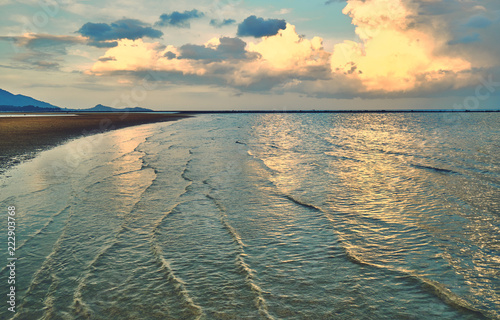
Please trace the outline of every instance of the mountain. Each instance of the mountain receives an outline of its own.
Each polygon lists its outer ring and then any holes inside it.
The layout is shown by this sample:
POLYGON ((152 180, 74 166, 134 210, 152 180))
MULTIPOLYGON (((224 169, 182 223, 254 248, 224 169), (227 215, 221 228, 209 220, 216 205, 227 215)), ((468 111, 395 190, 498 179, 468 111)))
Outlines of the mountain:
POLYGON ((117 109, 99 104, 92 108, 86 109, 72 109, 60 108, 51 104, 26 96, 18 94, 18 95, 13 94, 5 90, 0 89, 0 111, 7 112, 52 112, 56 111, 69 112, 150 112, 154 110, 138 107, 117 109))
POLYGON ((83 109, 75 110, 73 111, 84 112, 150 112, 154 110, 139 107, 129 108, 121 108, 123 109, 113 108, 99 104, 94 107, 89 109, 83 109))
POLYGON ((46 102, 41 101, 30 97, 18 94, 19 95, 15 95, 5 90, 0 89, 0 105, 5 106, 16 106, 18 107, 31 106, 43 108, 49 108, 53 109, 58 107, 46 102))
POLYGON ((45 112, 59 112, 63 111, 62 109, 57 107, 51 108, 43 108, 35 106, 30 105, 28 106, 24 106, 20 107, 18 106, 0 105, 0 112, 38 112, 36 113, 45 112))

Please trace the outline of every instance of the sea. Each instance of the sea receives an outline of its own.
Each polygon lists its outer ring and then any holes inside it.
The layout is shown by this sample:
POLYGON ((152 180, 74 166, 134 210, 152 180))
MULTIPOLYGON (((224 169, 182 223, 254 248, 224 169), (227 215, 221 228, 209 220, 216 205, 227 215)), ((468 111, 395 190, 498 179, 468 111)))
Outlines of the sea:
POLYGON ((365 319, 500 319, 500 113, 268 113, 264 114, 204 114, 177 121, 143 125, 83 137, 40 153, 36 158, 13 167, 0 175, 1 251, 0 263, 0 319, 365 319), (15 252, 8 243, 8 231, 15 231, 15 252))

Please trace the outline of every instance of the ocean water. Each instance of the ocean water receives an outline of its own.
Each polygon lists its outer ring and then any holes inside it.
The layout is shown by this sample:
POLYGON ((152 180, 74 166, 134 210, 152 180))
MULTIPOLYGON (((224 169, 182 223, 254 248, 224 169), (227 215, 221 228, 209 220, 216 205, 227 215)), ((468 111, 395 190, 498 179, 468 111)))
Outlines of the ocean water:
POLYGON ((426 113, 388 114, 242 114, 202 115, 174 122, 138 126, 78 139, 48 151, 0 176, 0 206, 3 217, 1 284, 3 298, 0 319, 422 319, 500 319, 500 114, 468 114, 426 113), (16 206, 16 314, 7 310, 7 206, 16 206))

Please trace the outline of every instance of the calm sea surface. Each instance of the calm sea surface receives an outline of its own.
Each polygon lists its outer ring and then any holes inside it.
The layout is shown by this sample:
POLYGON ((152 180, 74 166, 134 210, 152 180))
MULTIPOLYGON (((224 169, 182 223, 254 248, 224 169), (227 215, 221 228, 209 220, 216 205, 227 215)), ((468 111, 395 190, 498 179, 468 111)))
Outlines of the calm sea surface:
POLYGON ((0 319, 421 319, 500 319, 500 113, 409 114, 250 114, 202 115, 180 121, 133 127, 76 140, 48 151, 0 176, 1 252, 0 319), (7 310, 7 206, 16 206, 16 315, 7 310))

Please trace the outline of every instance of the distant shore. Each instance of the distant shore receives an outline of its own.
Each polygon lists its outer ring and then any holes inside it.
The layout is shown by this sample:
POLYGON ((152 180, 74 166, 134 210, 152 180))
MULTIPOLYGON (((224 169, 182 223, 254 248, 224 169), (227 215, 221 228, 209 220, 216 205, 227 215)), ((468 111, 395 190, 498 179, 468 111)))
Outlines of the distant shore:
POLYGON ((75 116, 68 116, 68 114, 45 114, 24 116, 24 114, 14 113, 3 113, 3 115, 13 115, 8 117, 0 117, 0 173, 24 160, 32 158, 40 151, 60 144, 69 139, 136 125, 177 120, 190 116, 183 114, 162 114, 140 113, 71 113, 75 116))

